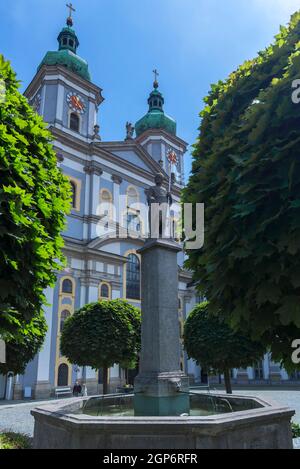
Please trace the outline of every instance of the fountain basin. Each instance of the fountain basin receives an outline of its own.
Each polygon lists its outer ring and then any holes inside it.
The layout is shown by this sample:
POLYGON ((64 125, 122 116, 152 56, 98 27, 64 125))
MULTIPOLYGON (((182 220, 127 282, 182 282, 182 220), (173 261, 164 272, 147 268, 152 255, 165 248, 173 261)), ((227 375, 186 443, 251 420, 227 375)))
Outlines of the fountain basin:
MULTIPOLYGON (((112 409, 115 405, 116 396, 105 397, 105 410, 101 409, 101 415, 96 415, 99 411, 99 407, 89 405, 93 400, 101 402, 102 397, 88 398, 79 398, 36 408, 31 412, 35 420, 34 447, 38 449, 198 449, 292 449, 291 419, 295 413, 293 410, 252 397, 205 394, 200 394, 202 415, 192 415, 195 408, 192 401, 191 416, 157 417, 136 417, 129 415, 116 415, 112 409), (220 403, 219 410, 212 411, 209 403, 213 398, 220 403)), ((133 396, 117 396, 127 401, 127 408, 130 409, 133 396)))

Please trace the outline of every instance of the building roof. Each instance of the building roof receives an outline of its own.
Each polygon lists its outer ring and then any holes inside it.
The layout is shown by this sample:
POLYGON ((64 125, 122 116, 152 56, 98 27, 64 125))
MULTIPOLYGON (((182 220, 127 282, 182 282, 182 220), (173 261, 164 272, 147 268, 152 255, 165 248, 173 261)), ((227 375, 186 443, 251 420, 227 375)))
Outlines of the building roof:
POLYGON ((148 101, 149 106, 149 110, 147 114, 140 119, 135 125, 136 135, 138 137, 145 132, 150 129, 157 129, 164 130, 172 135, 176 135, 177 127, 176 121, 170 117, 165 114, 163 109, 164 103, 164 98, 158 89, 158 83, 159 82, 155 81, 153 90, 150 94, 148 101))
POLYGON ((77 49, 79 46, 79 41, 75 31, 72 27, 73 23, 69 17, 67 20, 67 26, 63 28, 59 35, 57 39, 59 44, 58 51, 51 51, 47 52, 41 63, 38 68, 38 71, 44 65, 62 65, 86 80, 91 82, 91 78, 88 67, 88 63, 84 59, 77 55, 77 49))

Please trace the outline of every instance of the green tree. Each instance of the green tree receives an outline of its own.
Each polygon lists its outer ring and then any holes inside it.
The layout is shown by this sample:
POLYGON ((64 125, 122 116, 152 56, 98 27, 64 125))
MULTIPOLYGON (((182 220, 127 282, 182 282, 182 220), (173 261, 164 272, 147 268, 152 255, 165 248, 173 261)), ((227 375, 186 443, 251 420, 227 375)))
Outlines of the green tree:
POLYGON ((141 317, 140 310, 123 300, 113 300, 111 301, 103 301, 86 305, 75 313, 72 317, 68 318, 64 325, 61 338, 61 351, 63 355, 67 357, 70 362, 79 366, 89 366, 96 370, 103 369, 103 393, 107 395, 108 389, 108 374, 109 368, 116 364, 127 367, 137 360, 141 344, 141 317))
POLYGON ((19 85, 10 64, 0 54, 0 224, 0 334, 8 342, 19 334, 21 340, 25 329, 32 323, 32 319, 40 316, 44 299, 43 290, 55 282, 55 270, 59 269, 63 258, 61 250, 63 243, 61 233, 65 225, 65 215, 70 208, 70 185, 57 166, 57 159, 51 144, 51 136, 42 120, 29 105, 25 97, 18 92, 19 85))
POLYGON ((261 52, 255 59, 246 62, 226 80, 213 85, 201 117, 200 136, 194 148, 194 157, 192 175, 183 197, 184 202, 205 203, 205 244, 202 250, 190 251, 187 266, 194 271, 194 278, 203 294, 209 299, 211 312, 221 311, 231 326, 247 331, 270 347, 277 358, 285 357, 291 366, 291 340, 300 337, 300 163, 299 155, 300 124, 300 105, 292 101, 292 83, 300 77, 300 11, 292 17, 289 27, 282 27, 273 45, 261 52))
POLYGON ((0 374, 5 375, 10 372, 21 375, 24 374, 27 364, 32 361, 43 345, 47 330, 47 324, 43 314, 33 318, 31 322, 27 325, 25 329, 18 333, 17 338, 10 338, 6 343, 6 364, 0 364, 0 374))
POLYGON ((230 370, 234 368, 245 368, 252 365, 263 357, 265 350, 263 346, 258 342, 252 341, 249 336, 235 332, 222 320, 209 314, 208 309, 208 303, 205 302, 196 306, 186 321, 184 331, 184 345, 189 358, 194 359, 200 366, 217 374, 224 374, 226 390, 230 395, 232 392, 230 370))

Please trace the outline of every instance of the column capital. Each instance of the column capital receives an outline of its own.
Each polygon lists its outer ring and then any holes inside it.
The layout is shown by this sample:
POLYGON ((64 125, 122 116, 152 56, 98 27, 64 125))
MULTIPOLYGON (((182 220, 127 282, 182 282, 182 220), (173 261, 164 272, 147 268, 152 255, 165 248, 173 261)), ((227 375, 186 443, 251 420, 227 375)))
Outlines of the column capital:
POLYGON ((84 172, 91 175, 94 174, 98 176, 100 176, 104 173, 103 172, 102 168, 95 163, 96 162, 90 162, 92 163, 88 163, 84 168, 84 172))
POLYGON ((111 178, 112 180, 115 184, 122 185, 120 184, 124 181, 123 180, 120 176, 114 175, 113 174, 111 178))

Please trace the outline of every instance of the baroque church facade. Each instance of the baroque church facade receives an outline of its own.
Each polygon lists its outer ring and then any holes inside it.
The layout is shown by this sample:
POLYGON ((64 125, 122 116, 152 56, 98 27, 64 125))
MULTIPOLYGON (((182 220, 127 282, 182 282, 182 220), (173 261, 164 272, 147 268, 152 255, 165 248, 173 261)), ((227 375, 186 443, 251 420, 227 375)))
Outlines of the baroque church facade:
MULTIPOLYGON (((168 166, 167 154, 171 151, 177 155, 177 164, 173 174, 172 198, 178 202, 184 179, 184 159, 188 144, 176 135, 176 122, 164 113, 164 96, 159 92, 157 79, 148 101, 149 112, 135 124, 135 137, 131 124, 127 123, 124 141, 102 142, 99 134, 98 111, 103 101, 102 90, 91 81, 88 65, 77 53, 79 42, 73 27, 73 19, 69 17, 66 26, 58 36, 59 49, 46 54, 35 75, 25 92, 28 101, 44 119, 51 131, 59 165, 64 174, 69 178, 73 193, 72 208, 63 237, 65 241, 64 253, 67 259, 67 268, 58 274, 56 286, 45 291, 48 305, 45 309, 48 326, 47 336, 43 349, 28 366, 25 375, 16 377, 13 387, 15 399, 24 397, 24 392, 37 399, 51 397, 59 387, 71 387, 77 379, 86 382, 89 395, 101 391, 101 373, 88 368, 82 369, 69 363, 60 353, 60 337, 64 322, 76 309, 100 299, 114 299, 123 298, 139 307, 141 300, 141 273, 140 256, 136 253, 142 246, 147 235, 147 226, 142 212, 147 205, 146 190, 153 186, 155 175, 162 172, 168 184, 168 166)), ((179 253, 178 258, 179 282, 178 287, 178 312, 181 325, 196 301, 196 295, 191 282, 191 274, 183 269, 184 253, 179 253)), ((110 385, 111 391, 124 382, 124 371, 116 366, 110 370, 110 385)), ((189 363, 182 353, 182 369, 193 375, 199 371, 193 363, 189 363)))
MULTIPOLYGON (((77 379, 86 383, 89 394, 102 393, 101 372, 70 364, 60 351, 60 337, 65 320, 78 309, 86 304, 103 299, 115 299, 122 298, 139 307, 141 303, 141 259, 137 252, 143 245, 148 232, 143 211, 147 205, 147 191, 154 183, 156 173, 161 172, 165 177, 166 189, 171 176, 172 182, 172 199, 179 203, 181 190, 184 184, 184 159, 187 149, 187 143, 177 136, 176 122, 164 113, 164 98, 159 89, 156 75, 153 89, 148 99, 149 111, 136 123, 135 128, 128 122, 126 126, 125 141, 102 142, 99 134, 98 111, 103 101, 102 90, 92 82, 87 62, 77 54, 79 42, 73 27, 73 21, 70 16, 58 37, 59 49, 46 54, 25 93, 29 102, 44 119, 52 133, 58 164, 65 175, 69 178, 73 193, 72 206, 63 235, 65 242, 64 253, 67 260, 67 266, 64 271, 58 273, 56 285, 46 291, 47 306, 45 312, 48 325, 48 332, 43 349, 28 366, 24 375, 10 378, 0 376, 0 397, 21 399, 25 396, 40 399, 55 395, 56 390, 63 387, 71 387, 77 379), (170 175, 168 157, 169 153, 176 154, 176 166, 170 175)), ((240 384, 300 383, 300 375, 290 376, 266 355, 263 361, 246 370, 232 370, 233 382, 240 384)), ((193 286, 191 273, 184 269, 184 252, 178 253, 178 318, 182 332, 184 321, 199 299, 193 286)), ((208 376, 192 361, 188 360, 182 349, 181 368, 189 375, 192 382, 205 384, 208 376)), ((110 388, 113 393, 119 385, 125 384, 125 371, 116 366, 109 372, 110 388)), ((220 377, 211 378, 211 383, 219 383, 220 377)))

